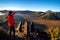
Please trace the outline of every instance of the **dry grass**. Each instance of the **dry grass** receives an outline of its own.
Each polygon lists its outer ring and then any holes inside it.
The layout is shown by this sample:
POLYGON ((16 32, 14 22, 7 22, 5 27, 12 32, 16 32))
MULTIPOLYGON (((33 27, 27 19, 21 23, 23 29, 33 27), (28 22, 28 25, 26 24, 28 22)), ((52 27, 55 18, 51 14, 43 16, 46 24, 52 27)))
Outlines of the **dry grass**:
POLYGON ((32 20, 36 23, 39 24, 43 24, 48 26, 48 28, 44 30, 46 32, 51 35, 51 40, 56 40, 60 37, 59 35, 60 31, 60 21, 56 20, 32 20), (54 37, 55 37, 55 38, 54 39, 54 37), (59 36, 59 37, 58 37, 58 36, 59 36))
POLYGON ((60 21, 56 20, 33 20, 33 22, 40 24, 44 24, 50 26, 55 26, 59 27, 60 25, 60 21))
POLYGON ((60 21, 56 20, 34 20, 32 21, 38 24, 43 24, 48 26, 48 28, 44 30, 46 32, 51 34, 57 27, 59 32, 60 28, 59 30, 60 26, 60 21))

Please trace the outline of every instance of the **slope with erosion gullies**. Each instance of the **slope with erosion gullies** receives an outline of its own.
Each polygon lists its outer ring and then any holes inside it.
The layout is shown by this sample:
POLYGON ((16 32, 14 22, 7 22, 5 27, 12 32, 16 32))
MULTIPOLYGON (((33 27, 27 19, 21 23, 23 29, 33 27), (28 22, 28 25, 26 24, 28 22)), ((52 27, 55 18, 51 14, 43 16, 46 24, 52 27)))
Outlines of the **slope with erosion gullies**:
POLYGON ((53 20, 60 20, 60 16, 59 18, 60 13, 59 16, 57 13, 57 15, 54 13, 46 13, 46 14, 40 17, 40 18, 44 19, 53 20))

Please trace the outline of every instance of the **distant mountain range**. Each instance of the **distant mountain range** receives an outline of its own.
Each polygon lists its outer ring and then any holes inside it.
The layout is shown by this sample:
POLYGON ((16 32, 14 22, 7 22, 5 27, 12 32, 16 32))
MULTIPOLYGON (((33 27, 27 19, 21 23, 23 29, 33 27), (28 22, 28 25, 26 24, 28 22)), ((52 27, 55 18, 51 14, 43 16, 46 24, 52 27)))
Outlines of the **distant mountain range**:
MULTIPOLYGON (((40 12, 42 11, 39 12, 26 10, 27 11, 16 11, 18 15, 19 14, 31 14, 31 17, 35 18, 35 17, 40 19, 44 19, 55 20, 60 20, 60 12, 54 12, 50 10, 49 10, 45 12, 40 12)), ((6 10, 4 10, 0 11, 0 12, 4 13, 8 13, 10 11, 6 10)))
MULTIPOLYGON (((30 14, 35 13, 35 11, 31 11, 27 10, 25 11, 15 11, 19 14, 30 14)), ((1 10, 0 12, 5 13, 7 13, 12 10, 1 10)))

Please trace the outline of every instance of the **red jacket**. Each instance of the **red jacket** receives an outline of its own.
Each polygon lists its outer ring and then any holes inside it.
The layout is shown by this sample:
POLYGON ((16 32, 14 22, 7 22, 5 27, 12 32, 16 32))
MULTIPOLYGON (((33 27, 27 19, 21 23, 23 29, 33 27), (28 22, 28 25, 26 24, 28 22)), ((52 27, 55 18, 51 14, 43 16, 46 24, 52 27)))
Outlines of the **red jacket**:
POLYGON ((8 14, 7 19, 8 17, 8 25, 9 27, 14 26, 15 23, 13 15, 17 12, 13 12, 12 14, 8 14))

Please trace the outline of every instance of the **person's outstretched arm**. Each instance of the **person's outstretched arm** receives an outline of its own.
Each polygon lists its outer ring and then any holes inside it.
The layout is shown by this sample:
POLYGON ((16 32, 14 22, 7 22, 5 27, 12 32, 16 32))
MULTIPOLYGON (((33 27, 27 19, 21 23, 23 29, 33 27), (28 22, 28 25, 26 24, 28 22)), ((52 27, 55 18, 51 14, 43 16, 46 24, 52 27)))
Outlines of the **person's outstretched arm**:
POLYGON ((14 12, 10 15, 12 15, 16 14, 16 12, 14 12))

